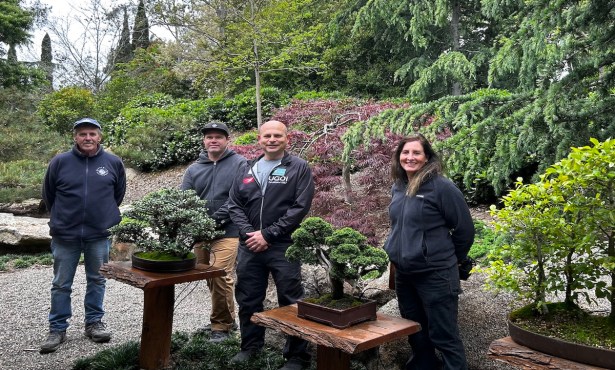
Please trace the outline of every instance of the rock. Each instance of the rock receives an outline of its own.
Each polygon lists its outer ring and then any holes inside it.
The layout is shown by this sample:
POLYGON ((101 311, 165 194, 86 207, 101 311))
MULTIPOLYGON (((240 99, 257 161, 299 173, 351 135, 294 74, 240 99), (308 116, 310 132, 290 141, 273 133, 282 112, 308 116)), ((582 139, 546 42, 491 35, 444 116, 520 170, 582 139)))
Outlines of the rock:
POLYGON ((48 215, 44 202, 40 199, 31 198, 17 203, 6 203, 0 204, 0 213, 10 213, 17 216, 44 216, 48 215))
POLYGON ((15 253, 28 253, 48 251, 51 240, 49 233, 48 219, 43 218, 23 217, 17 217, 10 213, 0 213, 0 248, 8 252, 15 253))

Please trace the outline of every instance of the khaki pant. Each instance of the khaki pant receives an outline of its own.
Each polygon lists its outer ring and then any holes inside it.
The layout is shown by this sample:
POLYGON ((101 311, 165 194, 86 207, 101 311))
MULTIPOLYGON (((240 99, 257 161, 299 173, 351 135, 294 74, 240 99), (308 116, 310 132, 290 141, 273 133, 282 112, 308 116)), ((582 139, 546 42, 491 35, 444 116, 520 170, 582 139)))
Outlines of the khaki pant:
POLYGON ((226 276, 207 279, 207 284, 210 290, 212 299, 212 309, 210 318, 212 331, 230 331, 235 321, 234 292, 234 285, 235 263, 237 255, 238 242, 238 238, 224 238, 211 241, 211 252, 209 252, 200 245, 195 246, 194 251, 197 257, 197 263, 211 264, 213 267, 225 269, 226 276))

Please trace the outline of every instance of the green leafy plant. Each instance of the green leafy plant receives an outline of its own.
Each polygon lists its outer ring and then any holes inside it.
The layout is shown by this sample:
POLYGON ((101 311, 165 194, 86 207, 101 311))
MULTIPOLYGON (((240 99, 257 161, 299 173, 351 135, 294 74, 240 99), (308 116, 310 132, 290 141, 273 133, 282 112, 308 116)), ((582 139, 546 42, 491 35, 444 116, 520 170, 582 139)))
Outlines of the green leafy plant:
POLYGON ((206 201, 200 199, 194 190, 182 190, 169 188, 150 193, 140 200, 133 203, 131 209, 124 214, 120 223, 110 229, 112 235, 116 236, 119 241, 135 243, 138 249, 155 254, 158 259, 162 259, 166 256, 184 259, 190 254, 194 244, 198 242, 210 240, 222 233, 216 230, 216 222, 206 213, 206 201))
POLYGON ((348 282, 352 286, 354 295, 358 281, 376 278, 382 275, 388 265, 388 257, 385 251, 367 244, 367 238, 352 228, 346 227, 335 230, 331 224, 318 217, 309 217, 302 222, 300 227, 292 233, 293 244, 286 251, 287 258, 292 261, 300 261, 305 264, 322 266, 328 274, 332 299, 342 299, 344 295, 344 281, 348 282))
POLYGON ((593 146, 574 148, 569 156, 548 168, 536 184, 524 184, 518 179, 517 187, 504 197, 504 208, 498 209, 492 206, 496 229, 509 235, 512 241, 496 248, 490 256, 490 266, 486 269, 489 287, 496 290, 503 289, 515 292, 532 303, 540 314, 548 314, 547 295, 563 293, 564 303, 573 308, 581 297, 591 300, 585 291, 594 290, 596 297, 610 299, 611 305, 610 317, 615 318, 614 301, 615 274, 615 170, 615 140, 611 139, 601 143, 592 138, 593 146), (610 286, 603 280, 607 275, 612 278, 610 286))
POLYGON ((257 141, 258 133, 254 131, 249 131, 251 132, 247 132, 240 136, 235 139, 234 144, 239 145, 246 145, 255 144, 257 141))

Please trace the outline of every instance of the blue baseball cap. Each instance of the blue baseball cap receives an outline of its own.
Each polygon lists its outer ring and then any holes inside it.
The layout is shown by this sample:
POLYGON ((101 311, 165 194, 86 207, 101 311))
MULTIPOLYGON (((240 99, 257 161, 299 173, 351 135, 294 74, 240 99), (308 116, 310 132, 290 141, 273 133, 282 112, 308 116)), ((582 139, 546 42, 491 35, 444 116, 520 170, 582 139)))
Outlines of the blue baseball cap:
POLYGON ((73 125, 73 129, 75 129, 80 126, 85 125, 91 125, 96 127, 99 129, 101 129, 101 124, 100 126, 99 122, 94 119, 90 118, 82 118, 74 123, 73 125))

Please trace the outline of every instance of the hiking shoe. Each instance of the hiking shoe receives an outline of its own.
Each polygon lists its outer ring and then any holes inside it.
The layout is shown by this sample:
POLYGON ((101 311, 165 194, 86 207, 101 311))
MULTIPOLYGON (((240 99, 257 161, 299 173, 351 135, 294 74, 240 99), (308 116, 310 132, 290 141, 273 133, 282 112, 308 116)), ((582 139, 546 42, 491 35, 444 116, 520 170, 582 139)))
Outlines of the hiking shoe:
POLYGON ((111 333, 106 330, 106 325, 101 321, 90 324, 86 324, 85 331, 85 336, 89 338, 94 342, 99 343, 103 343, 108 342, 111 338, 111 333))
POLYGON ((66 341, 66 331, 50 331, 46 340, 42 345, 39 352, 43 354, 54 352, 58 349, 61 344, 66 341))
POLYGON ((303 370, 309 368, 311 364, 311 360, 305 360, 299 357, 292 357, 278 370, 303 370))
POLYGON ((224 331, 219 331, 215 330, 217 331, 211 331, 209 342, 214 343, 219 343, 224 341, 230 337, 229 333, 224 331))
MULTIPOLYGON (((207 333, 212 332, 211 324, 207 324, 207 325, 201 328, 197 329, 197 333, 207 333)), ((230 332, 233 332, 239 329, 238 323, 234 322, 231 327, 230 332)))
POLYGON ((254 358, 260 354, 262 350, 258 349, 250 349, 248 350, 242 350, 238 353, 230 360, 230 364, 237 364, 246 362, 254 358))

